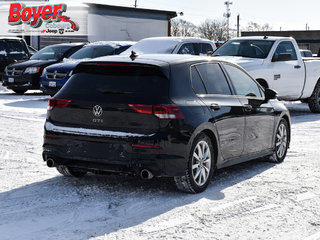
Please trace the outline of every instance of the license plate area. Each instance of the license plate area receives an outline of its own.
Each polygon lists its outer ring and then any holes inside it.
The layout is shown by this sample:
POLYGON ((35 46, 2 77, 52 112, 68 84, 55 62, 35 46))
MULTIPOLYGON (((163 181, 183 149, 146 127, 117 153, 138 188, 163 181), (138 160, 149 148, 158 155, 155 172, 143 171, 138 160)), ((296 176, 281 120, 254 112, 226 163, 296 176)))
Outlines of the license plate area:
POLYGON ((49 81, 49 87, 56 87, 56 82, 52 81, 49 81))
POLYGON ((8 82, 10 83, 14 83, 14 78, 8 78, 8 82))

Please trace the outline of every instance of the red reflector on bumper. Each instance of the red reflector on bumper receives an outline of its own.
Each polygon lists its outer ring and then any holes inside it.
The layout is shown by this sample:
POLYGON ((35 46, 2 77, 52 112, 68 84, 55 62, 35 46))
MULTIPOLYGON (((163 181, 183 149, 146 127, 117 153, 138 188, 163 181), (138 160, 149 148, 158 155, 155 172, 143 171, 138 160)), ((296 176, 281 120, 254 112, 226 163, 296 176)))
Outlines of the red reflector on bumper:
POLYGON ((154 149, 160 149, 161 147, 160 146, 148 145, 140 145, 134 144, 131 146, 135 148, 139 148, 154 149))

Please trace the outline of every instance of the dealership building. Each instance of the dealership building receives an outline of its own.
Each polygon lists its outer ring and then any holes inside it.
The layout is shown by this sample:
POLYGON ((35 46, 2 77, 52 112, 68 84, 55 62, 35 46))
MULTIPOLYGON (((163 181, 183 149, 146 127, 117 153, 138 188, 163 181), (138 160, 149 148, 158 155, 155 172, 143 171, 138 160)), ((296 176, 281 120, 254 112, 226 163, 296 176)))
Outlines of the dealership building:
MULTIPOLYGON (((147 37, 166 36, 170 36, 170 20, 177 16, 176 12, 128 7, 116 6, 102 4, 82 3, 71 3, 66 4, 66 8, 65 15, 79 26, 79 30, 72 32, 56 30, 49 28, 58 26, 61 22, 44 22, 42 28, 46 28, 41 31, 30 27, 30 24, 23 23, 18 25, 9 25, 8 22, 8 16, 10 7, 10 3, 0 3, 0 22, 7 24, 1 31, 0 35, 5 36, 19 36, 24 38, 28 44, 39 50, 45 46, 58 43, 73 42, 116 41, 137 41, 147 37)), ((49 4, 45 2, 26 2, 25 6, 36 6, 49 4)))

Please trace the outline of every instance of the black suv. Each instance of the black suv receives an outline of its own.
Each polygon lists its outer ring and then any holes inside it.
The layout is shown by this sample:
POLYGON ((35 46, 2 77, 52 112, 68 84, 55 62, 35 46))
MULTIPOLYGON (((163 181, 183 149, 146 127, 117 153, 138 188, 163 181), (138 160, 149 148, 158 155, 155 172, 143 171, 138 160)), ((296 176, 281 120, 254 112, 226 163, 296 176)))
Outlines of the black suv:
POLYGON ((59 44, 48 46, 35 53, 29 60, 21 63, 15 63, 10 65, 6 67, 2 80, 4 86, 10 89, 19 94, 22 94, 28 90, 36 90, 40 89, 40 77, 44 68, 50 65, 60 62, 74 53, 85 45, 85 43, 67 43, 63 44, 59 44))
POLYGON ((2 77, 4 70, 6 66, 12 63, 28 60, 30 56, 27 45, 26 44, 24 40, 20 38, 10 37, 0 37, 0 77, 2 77))
POLYGON ((276 100, 276 93, 270 89, 265 90, 240 67, 231 63, 204 57, 169 55, 143 55, 136 58, 132 56, 133 61, 127 57, 122 56, 104 58, 79 64, 67 84, 50 100, 45 127, 43 150, 43 157, 49 167, 56 167, 58 171, 64 175, 80 177, 89 172, 100 173, 107 172, 139 175, 146 179, 165 176, 174 178, 178 189, 188 192, 201 192, 207 187, 215 169, 266 156, 276 162, 284 161, 290 140, 290 116, 285 106, 276 100))

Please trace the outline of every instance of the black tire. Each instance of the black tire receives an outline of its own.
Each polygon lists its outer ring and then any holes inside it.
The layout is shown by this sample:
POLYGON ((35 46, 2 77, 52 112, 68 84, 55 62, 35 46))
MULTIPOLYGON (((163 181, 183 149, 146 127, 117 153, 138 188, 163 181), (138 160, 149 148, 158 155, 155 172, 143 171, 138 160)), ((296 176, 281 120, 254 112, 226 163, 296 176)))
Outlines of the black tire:
POLYGON ((288 124, 288 122, 284 119, 282 119, 279 123, 277 127, 275 135, 274 148, 275 148, 274 153, 271 159, 272 159, 273 162, 277 163, 281 163, 285 159, 289 145, 289 141, 290 131, 288 124))
POLYGON ((184 192, 193 193, 198 193, 202 192, 206 189, 212 178, 215 167, 214 154, 215 153, 210 138, 206 134, 202 133, 195 138, 191 150, 189 154, 188 168, 187 168, 184 176, 174 177, 175 184, 178 189, 184 192), (203 150, 206 155, 202 154, 203 150), (202 147, 202 150, 198 149, 200 148, 202 147), (194 156, 198 156, 198 158, 194 156))
POLYGON ((28 90, 13 90, 16 94, 22 95, 28 90))
POLYGON ((308 100, 309 109, 314 113, 320 113, 320 81, 318 81, 311 96, 308 100))
POLYGON ((57 166, 56 168, 59 173, 65 176, 72 177, 70 176, 75 177, 83 177, 88 172, 84 171, 78 170, 65 166, 59 165, 61 166, 57 166))

